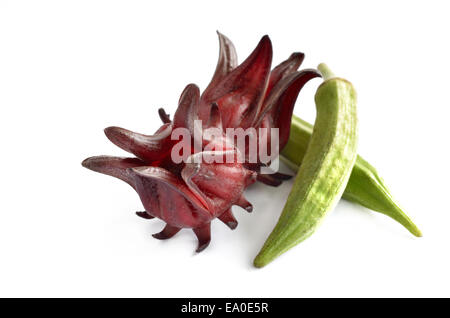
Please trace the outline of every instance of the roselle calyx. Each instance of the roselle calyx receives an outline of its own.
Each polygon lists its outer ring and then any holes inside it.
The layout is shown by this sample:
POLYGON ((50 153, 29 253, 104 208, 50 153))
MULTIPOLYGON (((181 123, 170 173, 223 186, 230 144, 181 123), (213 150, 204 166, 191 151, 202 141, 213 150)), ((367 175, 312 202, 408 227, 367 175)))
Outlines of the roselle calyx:
MULTIPOLYGON (((163 124, 153 135, 144 135, 118 127, 109 127, 104 130, 107 138, 116 145, 136 157, 130 158, 103 156, 90 157, 81 164, 88 169, 115 177, 128 183, 139 195, 145 210, 136 214, 146 219, 158 218, 166 222, 164 229, 153 236, 158 239, 168 239, 184 228, 192 228, 198 239, 197 253, 207 247, 210 241, 210 222, 217 217, 233 230, 238 223, 233 215, 231 207, 236 204, 250 213, 253 208, 243 195, 245 189, 257 180, 276 187, 289 176, 280 173, 262 174, 260 169, 267 164, 258 160, 252 163, 248 159, 248 149, 239 149, 225 133, 226 128, 256 128, 279 128, 279 151, 285 146, 288 140, 292 113, 299 91, 310 79, 321 76, 315 69, 297 71, 305 56, 301 53, 295 53, 271 71, 272 45, 268 36, 263 37, 255 49, 245 61, 238 65, 234 46, 228 38, 218 32, 220 45, 219 58, 213 78, 202 94, 196 84, 189 84, 182 93, 173 119, 161 108, 158 112, 163 124), (186 160, 179 162, 173 161, 172 152, 178 141, 170 137, 177 128, 187 129, 191 134, 194 147, 182 153, 186 160), (211 163, 197 160, 207 153, 216 156, 231 156, 237 160, 211 163), (196 121, 201 121, 203 131, 213 128, 219 131, 219 135, 209 139, 205 134, 195 135, 196 121)), ((264 139, 258 135, 258 147, 270 148, 271 138, 264 139)))

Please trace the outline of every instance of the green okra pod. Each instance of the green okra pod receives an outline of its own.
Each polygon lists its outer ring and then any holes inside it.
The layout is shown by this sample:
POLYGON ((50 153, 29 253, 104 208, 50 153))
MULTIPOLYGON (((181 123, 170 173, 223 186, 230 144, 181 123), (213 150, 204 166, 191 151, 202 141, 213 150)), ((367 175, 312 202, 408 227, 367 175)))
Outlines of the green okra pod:
POLYGON ((263 267, 281 254, 307 238, 311 235, 329 211, 332 210, 342 195, 346 186, 356 159, 357 137, 356 93, 351 83, 343 79, 334 77, 325 64, 320 64, 319 69, 325 80, 318 88, 315 97, 317 115, 311 138, 306 150, 305 156, 295 179, 294 184, 277 224, 254 261, 255 267, 263 267))
MULTIPOLYGON (((418 228, 402 210, 393 198, 384 182, 374 167, 358 155, 346 188, 342 197, 349 201, 357 203, 372 210, 385 214, 401 224, 414 235, 419 237, 422 236, 421 232, 418 228)), ((302 162, 313 131, 313 126, 307 122, 293 115, 289 140, 282 152, 282 159, 293 169, 297 171, 302 162)))

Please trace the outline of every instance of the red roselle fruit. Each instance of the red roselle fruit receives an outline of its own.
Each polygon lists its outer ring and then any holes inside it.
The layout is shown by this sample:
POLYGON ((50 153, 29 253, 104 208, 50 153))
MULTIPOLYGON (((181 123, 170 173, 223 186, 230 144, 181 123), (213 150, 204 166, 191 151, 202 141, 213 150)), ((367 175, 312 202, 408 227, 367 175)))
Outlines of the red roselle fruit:
MULTIPOLYGON (((272 45, 268 36, 263 37, 256 48, 245 61, 238 65, 235 49, 231 41, 218 32, 220 44, 219 60, 212 80, 201 96, 197 85, 189 84, 179 98, 179 104, 172 121, 163 109, 159 109, 159 114, 164 124, 152 135, 144 135, 117 127, 109 127, 104 130, 109 140, 119 147, 133 154, 135 158, 126 158, 106 156, 98 156, 85 159, 81 164, 86 168, 121 179, 134 188, 139 195, 145 210, 136 214, 146 219, 159 218, 167 223, 162 232, 152 235, 158 239, 167 239, 173 236, 183 228, 192 228, 199 241, 197 252, 201 251, 207 247, 210 241, 210 223, 214 218, 218 218, 232 229, 236 228, 237 222, 232 213, 231 207, 236 204, 251 213, 253 207, 243 196, 243 191, 257 179, 269 185, 276 186, 289 177, 281 173, 261 174, 260 169, 264 164, 260 162, 248 162, 246 154, 243 162, 237 159, 240 152, 235 145, 235 141, 225 135, 225 128, 279 128, 279 151, 283 148, 288 140, 293 108, 299 92, 306 82, 321 75, 315 70, 310 69, 297 71, 304 58, 304 53, 295 53, 271 71, 272 45), (181 162, 175 162, 172 158, 171 154, 178 141, 171 138, 172 133, 177 128, 186 128, 191 134, 194 144, 199 146, 183 150, 182 157, 188 159, 181 162), (206 153, 206 145, 209 153, 219 156, 231 155, 234 159, 223 163, 198 161, 193 159, 206 153), (196 135, 194 121, 201 120, 203 129, 213 128, 218 129, 221 135, 210 138, 204 134, 196 135)), ((258 147, 269 147, 270 139, 259 138, 258 147)))

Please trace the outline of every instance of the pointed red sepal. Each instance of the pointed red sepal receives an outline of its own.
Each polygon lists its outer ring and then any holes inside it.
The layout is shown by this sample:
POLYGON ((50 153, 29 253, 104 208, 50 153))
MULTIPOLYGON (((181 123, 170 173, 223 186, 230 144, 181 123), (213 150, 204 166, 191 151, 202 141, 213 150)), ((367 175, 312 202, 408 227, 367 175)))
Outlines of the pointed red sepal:
POLYGON ((159 129, 157 134, 153 135, 145 135, 138 133, 136 133, 126 129, 118 127, 109 127, 105 129, 105 134, 109 140, 122 149, 133 154, 146 162, 151 162, 160 160, 164 158, 170 150, 172 143, 170 139, 172 128, 169 124, 165 124, 159 129))
POLYGON ((85 159, 82 163, 82 166, 93 171, 112 176, 122 180, 134 187, 134 181, 132 177, 128 172, 127 169, 137 167, 146 163, 137 158, 127 158, 108 156, 96 156, 85 159))
POLYGON ((273 128, 280 128, 279 133, 279 149, 281 152, 288 140, 290 131, 290 127, 293 111, 299 92, 308 81, 314 78, 322 76, 318 71, 311 69, 307 69, 292 74, 280 81, 273 89, 264 103, 263 107, 254 124, 256 127, 260 125, 266 115, 269 117, 273 128))
POLYGON ((294 176, 286 174, 285 174, 278 172, 275 173, 271 175, 271 176, 276 179, 279 180, 283 180, 283 181, 291 179, 294 176))
POLYGON ((198 109, 199 105, 200 93, 198 86, 194 84, 188 84, 182 93, 179 100, 179 104, 174 116, 173 123, 173 128, 187 128, 193 136, 194 128, 194 122, 198 117, 198 109))
POLYGON ((246 200, 246 198, 242 195, 236 204, 237 205, 241 207, 245 210, 250 213, 253 211, 253 207, 251 203, 246 200))
POLYGON ((218 218, 231 229, 233 230, 237 227, 238 223, 233 214, 231 208, 230 208, 220 215, 218 218))
POLYGON ((197 253, 199 253, 205 249, 210 243, 211 238, 210 229, 210 222, 199 227, 194 228, 193 230, 198 240, 198 246, 196 250, 197 253))
POLYGON ((152 234, 153 237, 157 239, 162 240, 168 239, 172 237, 180 231, 182 229, 167 224, 162 231, 158 233, 152 234))
POLYGON ((211 127, 218 128, 222 130, 223 130, 223 128, 221 116, 219 108, 217 104, 218 103, 212 103, 211 108, 210 115, 207 126, 208 128, 211 127))
MULTIPOLYGON (((290 128, 293 111, 299 92, 307 82, 314 78, 322 77, 318 71, 311 69, 307 69, 302 71, 292 74, 292 80, 288 79, 289 84, 283 89, 278 99, 275 103, 271 111, 273 120, 274 126, 279 128, 284 127, 284 129, 280 129, 279 140, 279 149, 282 150, 288 141, 290 132, 290 128)), ((277 91, 277 87, 274 87, 273 91, 277 91)), ((271 102, 270 98, 268 102, 271 102)))
POLYGON ((282 79, 272 90, 268 97, 265 99, 264 104, 254 123, 255 127, 259 126, 266 115, 270 113, 273 117, 281 111, 284 110, 285 113, 289 114, 289 110, 292 117, 292 111, 299 92, 308 81, 317 77, 321 77, 320 73, 316 70, 312 69, 306 69, 301 71, 293 73, 282 79))
POLYGON ((204 95, 206 99, 225 76, 229 74, 233 69, 235 69, 238 63, 237 60, 237 56, 235 48, 232 42, 224 35, 217 31, 220 46, 219 51, 219 57, 215 72, 207 88, 203 91, 202 99, 204 95))
POLYGON ((171 123, 170 115, 166 113, 167 112, 163 109, 165 108, 159 108, 158 111, 158 113, 162 122, 165 124, 167 123, 171 123))
POLYGON ((295 52, 286 60, 281 63, 277 66, 271 71, 268 86, 266 92, 266 98, 272 89, 280 80, 293 73, 299 68, 303 61, 305 56, 304 54, 299 52, 295 52))
POLYGON ((271 42, 268 36, 264 36, 261 40, 256 48, 246 60, 231 72, 217 85, 216 89, 209 94, 203 95, 202 102, 208 104, 213 102, 217 102, 221 111, 224 127, 229 127, 233 128, 237 127, 248 128, 259 110, 268 81, 272 57, 272 47, 271 42))
POLYGON ((138 216, 145 219, 152 219, 155 217, 153 216, 148 213, 146 212, 148 211, 137 211, 136 214, 138 216))
POLYGON ((282 184, 282 180, 277 179, 267 174, 260 174, 257 176, 257 180, 265 184, 270 186, 277 187, 281 185, 282 184))
POLYGON ((211 214, 201 201, 196 197, 183 181, 172 173, 160 167, 141 166, 135 168, 129 169, 129 173, 133 176, 136 189, 146 210, 151 212, 157 217, 176 227, 194 227, 200 222, 208 221, 212 218, 211 214))

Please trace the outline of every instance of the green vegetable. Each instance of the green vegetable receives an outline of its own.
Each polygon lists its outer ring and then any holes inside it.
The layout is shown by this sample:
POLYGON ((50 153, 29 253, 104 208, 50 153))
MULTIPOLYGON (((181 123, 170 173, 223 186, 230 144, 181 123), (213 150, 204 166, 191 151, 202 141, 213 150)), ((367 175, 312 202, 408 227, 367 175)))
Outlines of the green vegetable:
MULTIPOLYGON (((391 195, 383 180, 379 176, 375 168, 358 155, 343 196, 344 199, 357 203, 372 210, 382 213, 392 218, 401 224, 414 235, 419 237, 423 235, 418 228, 397 204, 391 195)), ((313 126, 300 118, 293 116, 289 140, 282 152, 282 160, 286 162, 292 169, 297 170, 301 164, 311 137, 313 126)))
POLYGON ((333 209, 343 193, 356 159, 357 137, 356 93, 351 83, 343 79, 334 77, 325 65, 321 64, 318 68, 325 80, 318 88, 315 97, 317 114, 313 132, 302 163, 297 174, 294 184, 277 224, 254 261, 255 267, 263 267, 273 260, 278 256, 307 238, 311 235, 329 211, 333 209))

